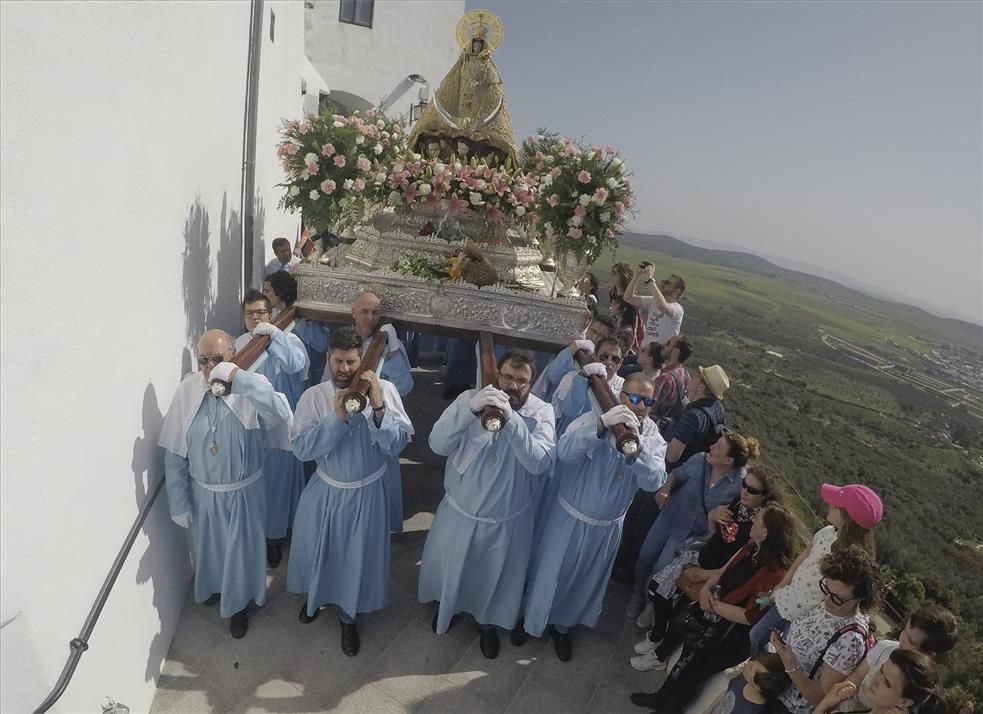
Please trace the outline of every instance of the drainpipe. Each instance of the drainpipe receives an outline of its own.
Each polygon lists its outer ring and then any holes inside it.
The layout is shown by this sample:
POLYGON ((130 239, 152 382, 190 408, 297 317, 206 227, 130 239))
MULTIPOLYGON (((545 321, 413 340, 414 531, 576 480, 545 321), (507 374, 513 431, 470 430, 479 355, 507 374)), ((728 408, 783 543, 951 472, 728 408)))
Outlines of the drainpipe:
POLYGON ((240 215, 243 219, 243 278, 240 298, 252 285, 253 276, 255 220, 254 198, 256 177, 255 166, 260 60, 262 40, 264 0, 251 0, 246 92, 243 131, 243 149, 240 215))

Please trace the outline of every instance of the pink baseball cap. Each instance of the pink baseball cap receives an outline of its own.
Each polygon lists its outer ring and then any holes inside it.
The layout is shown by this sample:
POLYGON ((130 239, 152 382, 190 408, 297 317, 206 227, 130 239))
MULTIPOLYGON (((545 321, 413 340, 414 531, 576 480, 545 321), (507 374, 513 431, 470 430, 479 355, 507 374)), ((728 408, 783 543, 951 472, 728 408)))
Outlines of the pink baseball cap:
POLYGON ((853 520, 863 528, 870 529, 879 523, 883 515, 883 505, 879 496, 869 487, 859 484, 850 484, 843 486, 838 486, 824 483, 821 487, 821 497, 828 504, 835 507, 843 508, 853 520))

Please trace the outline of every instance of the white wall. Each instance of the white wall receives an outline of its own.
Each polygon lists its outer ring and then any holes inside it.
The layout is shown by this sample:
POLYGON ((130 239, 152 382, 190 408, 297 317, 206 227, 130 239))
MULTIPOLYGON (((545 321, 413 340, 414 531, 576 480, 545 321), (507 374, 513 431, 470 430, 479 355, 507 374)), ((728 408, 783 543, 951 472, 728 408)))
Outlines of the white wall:
MULTIPOLYGON (((456 60, 459 52, 455 37, 456 24, 466 10, 464 0, 376 0, 372 29, 338 22, 339 0, 313 0, 314 9, 306 9, 305 21, 306 33, 305 43, 308 57, 332 90, 356 94, 375 106, 387 96, 410 74, 420 74, 429 81, 432 93, 456 60)), ((411 103, 417 102, 417 88, 412 88, 395 102, 388 113, 394 116, 405 114, 411 103)))
MULTIPOLYGON (((0 2, 2 41, 2 220, 0 249, 2 418, 0 422, 0 557, 2 561, 0 710, 31 711, 53 685, 98 589, 162 465, 156 437, 175 385, 190 366, 189 346, 207 322, 237 331, 241 264, 238 225, 243 112, 250 4, 234 0, 226 2, 0 2)), ((73 680, 56 711, 98 711, 106 695, 146 712, 192 574, 183 532, 170 523, 163 495, 132 551, 73 680)), ((264 26, 256 189, 264 210, 262 257, 268 258, 270 236, 295 234, 297 220, 276 211, 278 169, 273 161, 274 119, 301 114, 300 75, 303 70, 303 1, 266 3, 277 15, 275 43, 264 26)))

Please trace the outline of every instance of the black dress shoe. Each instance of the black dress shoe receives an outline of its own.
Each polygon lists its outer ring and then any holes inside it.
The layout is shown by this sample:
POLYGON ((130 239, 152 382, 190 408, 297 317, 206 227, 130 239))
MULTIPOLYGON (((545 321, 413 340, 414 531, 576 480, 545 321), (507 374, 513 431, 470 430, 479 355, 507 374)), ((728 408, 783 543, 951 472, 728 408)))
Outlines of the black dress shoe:
POLYGON ((305 602, 302 606, 298 616, 299 621, 305 624, 308 624, 312 622, 319 616, 320 612, 320 608, 316 609, 313 615, 307 615, 307 603, 305 602))
POLYGON ((282 550, 280 544, 267 543, 267 560, 268 566, 272 569, 277 568, 281 562, 282 558, 282 550))
POLYGON ((510 640, 512 644, 517 647, 524 645, 528 638, 528 634, 524 629, 524 618, 520 618, 511 632, 510 640))
POLYGON ((657 709, 661 704, 656 693, 640 692, 633 692, 630 697, 632 703, 638 706, 650 709, 657 709))
POLYGON ((220 601, 221 593, 214 593, 208 597, 203 603, 203 605, 211 607, 218 603, 220 601))
POLYGON ((359 653, 360 647, 360 640, 356 623, 347 623, 341 622, 341 648, 343 653, 347 656, 354 657, 359 653))
POLYGON ((565 662, 569 661, 572 657, 572 646, 571 639, 568 633, 560 633, 555 631, 553 636, 555 652, 559 660, 565 662))
POLYGON ((240 639, 244 637, 248 629, 248 620, 245 608, 232 615, 230 622, 230 633, 233 639, 240 639))
MULTIPOLYGON (((439 606, 437 610, 434 615, 432 621, 432 631, 437 634, 438 623, 439 613, 439 606)), ((446 631, 450 631, 453 626, 456 619, 457 615, 452 615, 446 631)))
POLYGON ((479 628, 480 632, 480 649, 484 657, 488 659, 494 659, 499 655, 500 645, 497 630, 492 626, 490 627, 483 627, 479 628))

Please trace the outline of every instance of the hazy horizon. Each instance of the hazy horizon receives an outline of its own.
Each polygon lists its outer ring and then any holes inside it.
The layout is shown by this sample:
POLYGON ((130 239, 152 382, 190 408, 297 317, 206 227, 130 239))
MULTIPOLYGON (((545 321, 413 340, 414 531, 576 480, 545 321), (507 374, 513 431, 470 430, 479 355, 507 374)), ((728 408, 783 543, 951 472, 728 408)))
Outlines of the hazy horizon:
POLYGON ((811 265, 841 275, 873 293, 983 325, 983 39, 983 5, 973 2, 604 2, 469 0, 467 9, 485 7, 499 15, 505 27, 505 40, 494 56, 501 73, 518 142, 541 126, 593 143, 618 145, 635 176, 639 213, 630 231, 672 236, 811 265))

